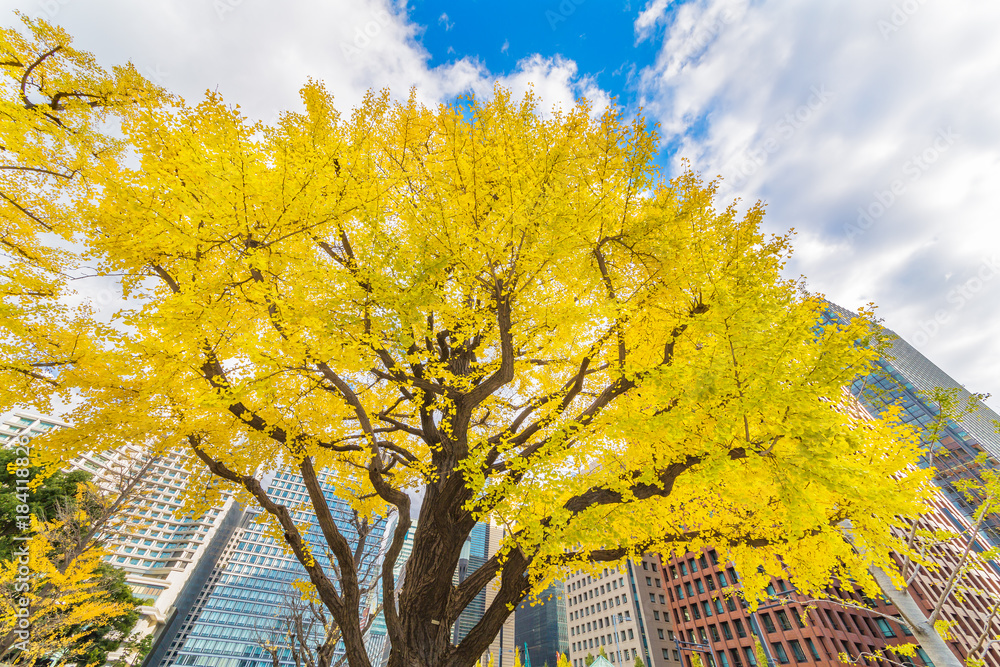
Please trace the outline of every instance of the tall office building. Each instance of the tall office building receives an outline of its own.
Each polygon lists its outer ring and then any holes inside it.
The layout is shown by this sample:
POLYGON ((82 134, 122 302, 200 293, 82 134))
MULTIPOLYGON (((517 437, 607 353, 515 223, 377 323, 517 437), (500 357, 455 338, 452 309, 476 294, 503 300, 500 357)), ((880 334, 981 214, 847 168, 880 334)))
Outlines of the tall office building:
MULTIPOLYGON (((963 404, 973 398, 971 393, 896 334, 886 328, 890 343, 889 348, 870 375, 856 379, 850 389, 870 414, 879 415, 890 405, 901 406, 904 422, 924 426, 932 422, 940 412, 926 394, 938 387, 957 390, 963 404)), ((979 507, 981 499, 969 501, 955 485, 962 480, 982 481, 983 470, 1000 470, 1000 433, 994 423, 1000 416, 981 401, 972 400, 973 411, 956 420, 949 420, 939 440, 928 445, 934 448, 934 462, 936 483, 959 511, 968 517, 979 507), (976 460, 981 454, 984 460, 976 460)), ((1000 546, 1000 515, 993 513, 987 519, 982 531, 993 545, 1000 546)), ((830 303, 825 319, 826 323, 853 319, 856 314, 830 303)), ((929 465, 925 455, 920 464, 929 465)))
MULTIPOLYGON (((271 655, 263 648, 266 643, 282 644, 288 626, 292 607, 302 595, 292 583, 309 580, 306 571, 263 520, 259 509, 251 508, 246 511, 202 589, 194 600, 174 638, 158 652, 157 661, 147 661, 147 667, 168 667, 174 665, 194 665, 210 667, 270 667, 271 655)), ((271 497, 290 507, 299 506, 291 515, 300 525, 308 522, 309 528, 303 535, 313 549, 314 556, 327 572, 332 572, 326 546, 301 477, 292 471, 280 471, 262 483, 271 497)), ((352 544, 357 544, 358 534, 351 520, 353 515, 350 506, 334 494, 336 478, 321 474, 321 480, 337 527, 352 544)), ((359 572, 366 577, 377 577, 380 570, 381 548, 385 526, 384 521, 375 524, 366 544, 359 572)), ((366 647, 374 662, 380 656, 385 639, 375 630, 366 636, 366 647)), ((292 664, 291 650, 285 645, 279 652, 279 661, 292 664)), ((317 624, 313 629, 311 646, 321 642, 323 629, 317 624)), ((364 600, 362 619, 374 611, 370 606, 371 600, 364 600)), ((344 654, 340 643, 335 650, 335 657, 344 654)))
MULTIPOLYGON (((503 535, 503 528, 488 522, 478 522, 474 527, 464 546, 453 582, 457 585, 489 560, 498 551, 503 535)), ((495 598, 499 585, 499 579, 493 579, 461 613, 452 628, 453 642, 457 645, 480 620, 495 598)), ((487 664, 489 654, 492 654, 495 667, 512 667, 514 663, 515 614, 511 614, 506 621, 484 656, 483 664, 487 664)))
POLYGON ((675 651, 673 625, 669 612, 670 608, 659 557, 647 554, 640 559, 630 559, 619 569, 604 568, 598 576, 579 571, 573 572, 566 580, 567 611, 570 636, 569 658, 573 667, 587 667, 587 658, 604 652, 612 664, 627 667, 639 660, 647 667, 679 667, 679 657, 675 651))
POLYGON ((525 600, 517 608, 515 614, 515 645, 524 655, 522 662, 526 665, 529 659, 532 667, 556 667, 558 654, 569 655, 569 633, 568 629, 565 584, 561 581, 555 581, 534 599, 525 600))
MULTIPOLYGON (((66 469, 86 471, 106 493, 113 494, 119 491, 123 479, 143 470, 135 491, 123 508, 121 525, 113 534, 104 536, 105 547, 110 553, 104 559, 125 572, 126 580, 134 595, 144 601, 135 633, 158 636, 168 627, 176 612, 180 601, 198 586, 208 569, 203 563, 212 561, 213 545, 224 539, 234 520, 233 499, 224 493, 221 503, 200 516, 182 515, 180 499, 188 476, 180 454, 168 453, 151 460, 140 444, 126 443, 115 449, 103 452, 88 452, 72 460, 66 469)), ((38 437, 53 429, 68 427, 64 421, 16 409, 0 420, 0 446, 4 446, 18 436, 38 437)))

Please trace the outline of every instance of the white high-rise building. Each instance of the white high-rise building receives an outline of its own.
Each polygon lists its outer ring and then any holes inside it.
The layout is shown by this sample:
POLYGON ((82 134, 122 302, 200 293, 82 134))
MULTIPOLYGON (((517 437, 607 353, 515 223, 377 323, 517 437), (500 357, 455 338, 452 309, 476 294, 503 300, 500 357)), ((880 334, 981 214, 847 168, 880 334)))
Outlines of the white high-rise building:
MULTIPOLYGON (((151 460, 141 445, 129 443, 110 451, 86 453, 72 460, 66 470, 82 470, 91 474, 95 483, 108 493, 119 493, 123 480, 141 470, 135 492, 128 501, 114 533, 105 536, 106 561, 123 570, 134 595, 146 602, 140 609, 141 617, 135 629, 140 635, 159 634, 167 627, 176 611, 179 598, 189 585, 201 585, 191 579, 204 578, 206 567, 198 567, 227 517, 234 512, 232 496, 224 495, 220 503, 199 517, 181 515, 181 499, 189 474, 184 468, 181 455, 169 453, 151 460)), ((6 446, 19 436, 38 437, 53 429, 70 426, 60 420, 22 410, 14 410, 0 420, 0 446, 6 446)))

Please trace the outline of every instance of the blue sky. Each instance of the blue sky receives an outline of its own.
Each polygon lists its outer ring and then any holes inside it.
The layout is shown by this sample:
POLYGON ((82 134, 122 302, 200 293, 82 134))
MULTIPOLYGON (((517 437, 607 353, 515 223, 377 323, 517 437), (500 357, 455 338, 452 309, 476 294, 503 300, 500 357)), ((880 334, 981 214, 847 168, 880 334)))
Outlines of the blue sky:
POLYGON ((637 70, 652 63, 657 53, 657 46, 651 39, 636 44, 634 24, 642 6, 619 0, 569 0, 546 2, 523 0, 501 3, 474 0, 460 3, 440 1, 418 0, 409 7, 410 20, 423 28, 417 39, 431 55, 430 65, 436 65, 469 57, 479 59, 494 75, 516 71, 518 62, 535 54, 560 55, 575 62, 580 71, 594 77, 601 87, 625 101, 635 90, 634 76, 637 70))
POLYGON ((789 277, 806 276, 808 287, 851 309, 873 301, 889 326, 971 390, 993 393, 990 405, 1000 409, 1000 85, 1000 4, 971 0, 844 0, 835 3, 788 0, 555 0, 506 2, 413 0, 0 0, 9 22, 14 8, 61 24, 105 65, 131 61, 147 76, 194 102, 211 89, 265 122, 299 103, 297 91, 309 76, 324 81, 344 111, 359 103, 367 89, 387 87, 400 98, 414 86, 425 103, 450 101, 463 94, 488 95, 497 82, 520 94, 532 87, 546 105, 569 105, 584 95, 599 109, 616 99, 630 115, 640 109, 661 128, 665 172, 676 173, 685 159, 706 177, 722 176, 719 205, 738 199, 742 207, 761 198, 767 205, 766 230, 777 233, 796 228, 795 253, 787 268, 789 277))

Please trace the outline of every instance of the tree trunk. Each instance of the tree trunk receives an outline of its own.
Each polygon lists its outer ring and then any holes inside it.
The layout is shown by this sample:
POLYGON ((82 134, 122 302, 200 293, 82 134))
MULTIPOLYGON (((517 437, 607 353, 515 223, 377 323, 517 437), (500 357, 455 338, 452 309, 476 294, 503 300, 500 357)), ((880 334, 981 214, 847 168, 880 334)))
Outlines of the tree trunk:
POLYGON ((18 638, 16 634, 16 630, 12 630, 0 640, 0 661, 9 652, 16 642, 18 638))
POLYGON ((888 575, 879 568, 872 567, 870 571, 885 595, 896 608, 912 631, 914 636, 936 667, 965 667, 963 661, 959 659, 929 621, 923 611, 906 590, 898 589, 888 575))

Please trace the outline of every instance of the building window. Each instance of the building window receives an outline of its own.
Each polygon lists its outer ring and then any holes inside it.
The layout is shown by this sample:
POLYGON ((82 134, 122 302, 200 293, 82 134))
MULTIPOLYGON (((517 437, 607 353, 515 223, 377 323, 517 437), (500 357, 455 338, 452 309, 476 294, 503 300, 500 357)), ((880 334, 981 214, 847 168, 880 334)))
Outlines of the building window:
POLYGON ((791 625, 784 610, 777 610, 775 613, 779 626, 784 630, 791 630, 791 625))
POLYGON ((751 667, 756 667, 757 663, 753 648, 751 647, 743 647, 744 654, 746 659, 746 663, 751 667))
POLYGON ((728 659, 724 651, 717 651, 719 667, 729 667, 728 659))
POLYGON ((713 565, 717 565, 718 563, 718 556, 716 551, 711 549, 708 553, 709 558, 713 565))
POLYGON ((775 642, 771 644, 775 654, 775 655, 779 663, 784 664, 788 664, 789 660, 786 652, 781 642, 775 642))
POLYGON ((678 564, 678 565, 680 573, 682 576, 687 574, 686 565, 682 562, 678 564))
POLYGON ((684 599, 684 595, 682 589, 680 585, 678 585, 674 587, 674 588, 678 600, 682 600, 684 599))
POLYGON ((710 576, 705 577, 705 583, 709 591, 714 591, 716 588, 713 578, 710 576))
POLYGON ((714 625, 710 625, 708 628, 711 637, 713 641, 717 642, 721 640, 717 627, 714 625))
POLYGON ((774 633, 776 629, 771 618, 769 614, 764 613, 760 615, 761 621, 767 633, 774 633))
POLYGON ((716 611, 720 614, 724 613, 722 600, 717 598, 715 599, 714 600, 714 604, 716 611))
POLYGON ((690 559, 688 562, 689 567, 691 572, 694 573, 698 571, 698 567, 697 563, 694 559, 690 559))
POLYGON ((678 577, 677 570, 675 566, 671 565, 670 568, 671 579, 675 579, 678 577))
POLYGON ((659 603, 662 605, 666 604, 665 598, 663 594, 660 594, 659 597, 659 603))
POLYGON ((655 603, 655 594, 653 593, 649 593, 649 598, 651 603, 655 603))
POLYGON ((653 586, 652 585, 652 581, 650 577, 646 577, 646 585, 649 587, 653 586))
POLYGON ((655 620, 660 620, 659 611, 655 610, 653 611, 654 619, 655 620))
POLYGON ((720 587, 724 587, 723 588, 727 586, 727 582, 724 573, 720 572, 717 575, 720 587))
POLYGON ((690 607, 692 616, 697 620, 701 618, 701 615, 699 610, 697 604, 692 604, 690 607))
POLYGON ((929 667, 934 667, 934 663, 930 659, 925 650, 921 648, 917 648, 917 653, 921 660, 929 667))
POLYGON ((734 597, 729 597, 726 602, 727 609, 732 612, 736 611, 737 606, 734 597))
POLYGON ((740 619, 733 619, 733 624, 736 630, 737 634, 740 638, 745 638, 747 635, 743 624, 740 619))
POLYGON ((665 660, 669 660, 669 654, 668 649, 664 648, 662 650, 662 655, 665 660))
POLYGON ((698 593, 703 593, 706 591, 705 590, 702 579, 697 579, 694 583, 698 593))
POLYGON ((684 587, 686 592, 689 597, 692 597, 694 594, 692 584, 689 582, 685 582, 684 587))
POLYGON ((651 563, 651 568, 653 572, 657 572, 657 564, 654 562, 655 563, 651 563))
POLYGON ((648 570, 648 564, 646 561, 642 561, 642 566, 644 570, 648 570))
POLYGON ((702 601, 702 606, 706 617, 712 617, 712 609, 708 601, 702 601))
POLYGON ((658 638, 662 640, 665 639, 664 632, 662 628, 658 628, 657 630, 658 634, 658 638))
POLYGON ((791 648, 797 662, 806 662, 806 657, 804 653, 798 640, 789 640, 789 645, 791 648))
POLYGON ((732 633, 728 623, 723 621, 720 625, 721 626, 722 634, 725 639, 729 640, 733 639, 732 633))
POLYGON ((810 652, 815 660, 818 661, 820 660, 820 656, 811 638, 806 638, 805 640, 810 652))
POLYGON ((874 620, 876 624, 885 638, 891 638, 896 636, 889 623, 884 618, 878 618, 874 620))

